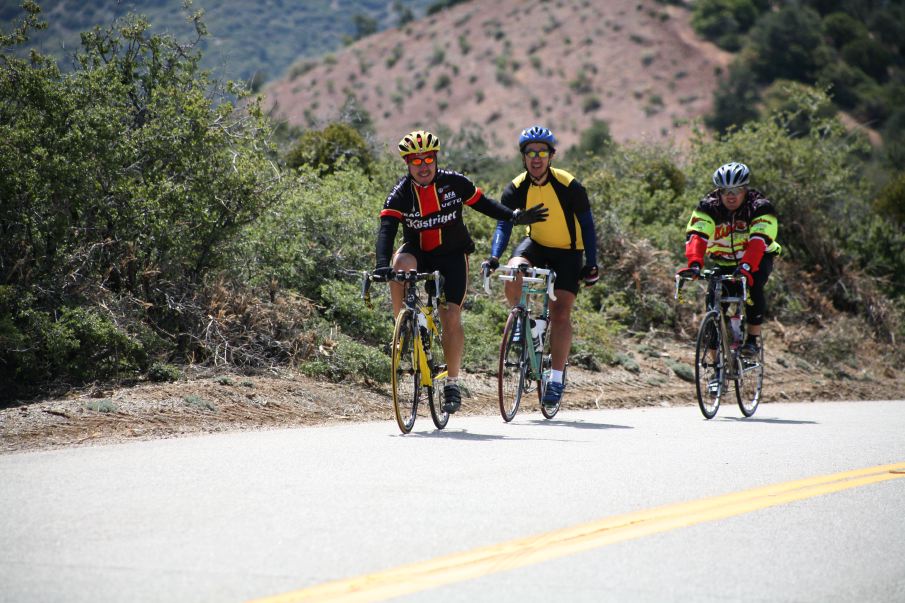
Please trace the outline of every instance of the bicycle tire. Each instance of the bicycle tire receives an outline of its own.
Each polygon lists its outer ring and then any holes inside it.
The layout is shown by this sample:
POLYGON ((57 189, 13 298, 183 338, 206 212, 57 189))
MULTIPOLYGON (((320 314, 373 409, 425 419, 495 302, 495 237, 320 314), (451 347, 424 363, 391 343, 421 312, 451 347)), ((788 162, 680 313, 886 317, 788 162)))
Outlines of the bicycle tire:
POLYGON ((735 386, 737 401, 742 414, 746 417, 751 417, 756 411, 761 399, 764 373, 764 347, 762 338, 755 358, 747 359, 738 354, 737 365, 738 376, 735 382, 735 386))
POLYGON ((530 332, 527 319, 527 315, 524 309, 516 307, 511 310, 504 329, 500 347, 498 370, 498 396, 501 415, 505 422, 510 422, 516 415, 524 392, 529 363, 526 341, 530 341, 530 332), (521 320, 522 326, 522 333, 520 341, 513 341, 516 326, 521 320))
POLYGON ((394 330, 391 365, 393 402, 395 417, 400 430, 404 434, 409 433, 414 425, 421 392, 421 375, 416 351, 417 347, 416 343, 417 331, 414 323, 412 310, 405 309, 401 311, 397 319, 394 330))
MULTIPOLYGON (((549 408, 543 404, 543 395, 545 392, 550 372, 552 369, 552 353, 547 353, 543 355, 542 364, 542 378, 538 385, 538 389, 540 393, 540 406, 542 414, 546 419, 552 419, 557 414, 561 407, 562 399, 554 406, 549 408)), ((563 383, 566 384, 566 377, 568 366, 567 362, 563 369, 563 383)))
POLYGON ((726 366, 722 342, 722 332, 719 325, 720 317, 719 312, 711 311, 706 314, 701 323, 696 340, 695 365, 696 395, 699 407, 704 417, 709 420, 716 416, 720 403, 720 399, 726 388, 725 370, 726 366), (716 357, 713 363, 708 362, 708 351, 714 343, 716 347, 716 357), (716 382, 716 387, 711 386, 716 382))
POLYGON ((431 381, 434 385, 427 388, 427 395, 431 417, 435 427, 439 430, 445 428, 449 420, 449 413, 443 409, 444 399, 442 385, 435 378, 439 371, 439 367, 445 364, 445 357, 443 352, 442 343, 439 338, 432 334, 430 351, 428 354, 428 364, 431 368, 432 372, 432 377, 431 381))

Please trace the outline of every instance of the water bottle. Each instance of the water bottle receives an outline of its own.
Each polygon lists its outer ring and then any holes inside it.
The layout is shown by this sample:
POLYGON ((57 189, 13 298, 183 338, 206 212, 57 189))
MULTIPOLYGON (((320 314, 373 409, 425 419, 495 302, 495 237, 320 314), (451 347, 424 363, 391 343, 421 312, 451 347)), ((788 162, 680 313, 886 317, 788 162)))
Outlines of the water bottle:
POLYGON ((532 319, 531 324, 532 338, 534 346, 537 352, 541 352, 543 344, 543 337, 546 325, 546 320, 542 319, 532 319))
POLYGON ((736 315, 730 317, 730 324, 732 332, 734 342, 738 343, 742 340, 741 320, 741 316, 736 315))
POLYGON ((430 349, 430 340, 429 333, 426 316, 422 313, 417 313, 417 323, 419 327, 419 331, 422 339, 422 344, 425 350, 430 349))

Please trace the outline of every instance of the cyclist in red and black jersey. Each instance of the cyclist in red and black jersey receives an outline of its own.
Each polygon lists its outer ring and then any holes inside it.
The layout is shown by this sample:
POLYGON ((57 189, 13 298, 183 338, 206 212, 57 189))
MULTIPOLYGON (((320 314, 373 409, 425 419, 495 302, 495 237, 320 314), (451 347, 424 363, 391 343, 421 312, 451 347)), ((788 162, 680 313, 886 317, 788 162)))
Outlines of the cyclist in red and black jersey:
POLYGON ((705 254, 710 256, 720 272, 744 275, 750 292, 751 305, 746 305, 746 318, 748 325, 748 338, 740 350, 746 356, 756 356, 766 305, 764 287, 772 270, 774 257, 782 251, 777 240, 778 222, 774 206, 762 193, 749 187, 750 171, 744 163, 731 162, 718 167, 711 180, 717 188, 706 195, 693 212, 686 229, 686 242, 685 253, 689 268, 698 271, 703 267, 705 254))
MULTIPOLYGON (((518 142, 525 170, 506 186, 500 201, 507 207, 518 210, 539 202, 549 209, 548 220, 530 227, 525 238, 519 242, 507 265, 529 264, 539 268, 550 268, 556 272, 555 287, 556 300, 550 302, 552 374, 542 402, 547 405, 558 405, 564 392, 564 371, 572 339, 571 313, 581 282, 588 286, 595 284, 599 277, 596 255, 596 236, 594 223, 586 190, 576 178, 566 171, 551 166, 557 140, 550 130, 541 126, 533 126, 522 131, 518 142)), ((500 221, 493 236, 488 265, 495 270, 510 238, 513 224, 500 221)), ((515 305, 520 298, 521 278, 506 283, 505 294, 510 305, 515 305)))
MULTIPOLYGON (((444 411, 455 412, 460 407, 461 397, 457 382, 464 344, 464 337, 461 320, 461 306, 465 299, 468 269, 468 255, 474 251, 474 244, 463 220, 463 209, 466 205, 493 218, 518 224, 531 224, 546 219, 547 210, 540 205, 524 210, 514 211, 487 197, 464 175, 451 171, 437 169, 437 158, 440 148, 439 139, 428 131, 418 130, 405 135, 399 142, 399 152, 407 164, 407 174, 400 179, 386 200, 380 215, 380 225, 377 238, 375 276, 384 278, 393 271, 417 270, 424 273, 438 270, 443 276, 446 305, 440 309, 440 319, 443 326, 442 340, 449 376, 444 389, 444 411), (403 226, 403 243, 393 254, 393 245, 400 222, 403 226)), ((394 316, 402 309, 403 287, 402 283, 390 282, 394 316)))

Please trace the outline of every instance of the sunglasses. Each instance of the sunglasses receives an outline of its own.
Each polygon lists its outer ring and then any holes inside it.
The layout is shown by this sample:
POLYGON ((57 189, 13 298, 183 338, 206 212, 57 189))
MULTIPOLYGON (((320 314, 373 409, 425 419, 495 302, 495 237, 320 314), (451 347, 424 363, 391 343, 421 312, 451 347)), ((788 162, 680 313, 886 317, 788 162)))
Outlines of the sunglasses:
POLYGON ((724 188, 720 188, 719 191, 723 194, 735 195, 741 192, 746 186, 736 186, 738 187, 724 188))
POLYGON ((530 158, 537 158, 535 157, 545 158, 549 157, 552 153, 548 150, 529 150, 524 152, 524 155, 530 158))
POLYGON ((434 156, 430 156, 422 158, 412 158, 408 160, 409 165, 419 166, 423 163, 429 165, 434 163, 436 159, 434 156))

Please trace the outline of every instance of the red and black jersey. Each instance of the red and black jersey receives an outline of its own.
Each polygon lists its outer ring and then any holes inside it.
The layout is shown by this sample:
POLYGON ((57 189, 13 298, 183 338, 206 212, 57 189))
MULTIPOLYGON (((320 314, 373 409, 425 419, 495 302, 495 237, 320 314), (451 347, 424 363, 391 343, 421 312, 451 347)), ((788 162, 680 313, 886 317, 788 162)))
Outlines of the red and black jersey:
POLYGON ((423 187, 419 185, 408 174, 399 180, 387 198, 380 214, 381 228, 378 236, 377 253, 378 266, 389 265, 397 223, 402 222, 404 242, 416 245, 421 251, 442 255, 458 253, 472 253, 474 245, 463 219, 463 209, 465 205, 473 206, 477 210, 497 219, 509 219, 513 212, 489 199, 465 176, 456 172, 438 169, 433 183, 423 187))

